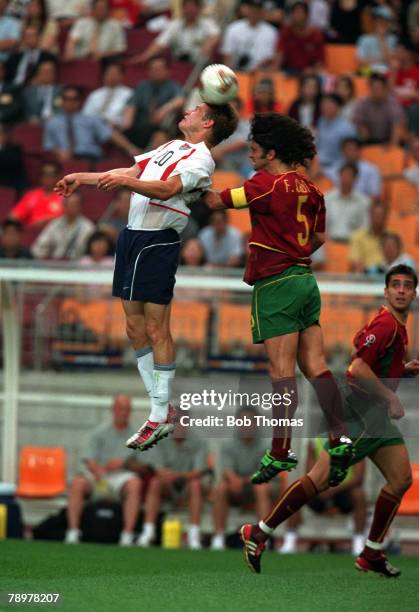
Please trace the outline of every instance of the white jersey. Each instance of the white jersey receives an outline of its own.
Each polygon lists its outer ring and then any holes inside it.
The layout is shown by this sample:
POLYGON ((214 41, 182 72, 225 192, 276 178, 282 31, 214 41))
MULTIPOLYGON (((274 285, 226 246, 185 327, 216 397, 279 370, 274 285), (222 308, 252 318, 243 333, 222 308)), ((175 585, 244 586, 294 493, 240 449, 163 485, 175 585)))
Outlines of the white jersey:
POLYGON ((215 164, 210 152, 204 142, 192 144, 182 140, 173 140, 150 152, 134 157, 139 169, 139 178, 145 180, 167 180, 169 177, 179 175, 183 186, 183 191, 166 201, 146 197, 137 193, 132 193, 127 229, 138 230, 158 230, 172 228, 180 233, 186 226, 190 212, 189 205, 200 198, 201 192, 206 190, 211 184, 211 178, 215 168, 215 164))

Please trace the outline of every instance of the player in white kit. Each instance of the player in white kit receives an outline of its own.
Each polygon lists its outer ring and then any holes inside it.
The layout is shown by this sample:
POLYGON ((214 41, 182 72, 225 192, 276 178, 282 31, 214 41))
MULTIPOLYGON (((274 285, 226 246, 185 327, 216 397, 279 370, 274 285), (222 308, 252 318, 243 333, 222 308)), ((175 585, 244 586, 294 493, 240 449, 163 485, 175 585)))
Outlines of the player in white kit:
POLYGON ((81 185, 93 185, 100 189, 107 190, 124 187, 132 191, 128 225, 120 234, 117 242, 113 289, 113 295, 121 298, 126 318, 127 334, 136 353, 138 369, 151 402, 151 411, 148 419, 127 442, 127 446, 145 451, 173 430, 174 410, 169 406, 171 382, 175 374, 175 348, 170 332, 170 309, 180 248, 180 233, 186 225, 190 212, 189 206, 210 186, 215 165, 209 149, 231 135, 237 127, 238 119, 231 105, 215 106, 203 103, 185 114, 179 125, 185 140, 175 139, 155 150, 136 157, 134 166, 105 173, 76 173, 67 175, 57 183, 56 190, 66 197, 81 185))

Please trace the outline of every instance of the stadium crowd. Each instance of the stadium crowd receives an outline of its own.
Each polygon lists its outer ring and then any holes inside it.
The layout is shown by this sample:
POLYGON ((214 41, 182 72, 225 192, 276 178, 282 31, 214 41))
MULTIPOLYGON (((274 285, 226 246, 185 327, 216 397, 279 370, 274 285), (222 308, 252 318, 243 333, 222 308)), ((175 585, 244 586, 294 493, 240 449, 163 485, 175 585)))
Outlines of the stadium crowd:
MULTIPOLYGON (((110 198, 87 189, 66 202, 52 190, 61 174, 91 168, 102 171, 131 164, 132 155, 160 145, 176 133, 176 117, 196 102, 197 88, 185 94, 183 86, 195 63, 205 59, 227 63, 240 74, 240 98, 235 103, 242 117, 237 132, 213 150, 218 172, 237 184, 253 173, 248 158, 247 135, 251 113, 272 110, 287 113, 314 131, 319 155, 307 173, 326 194, 329 240, 346 246, 342 269, 335 269, 326 247, 315 254, 313 265, 317 270, 381 273, 398 262, 415 263, 419 250, 418 194, 419 180, 419 2, 313 0, 309 2, 248 0, 235 1, 175 0, 106 0, 63 2, 56 0, 0 0, 0 220, 2 224, 0 255, 7 258, 67 259, 89 261, 94 233, 105 232, 109 243, 102 258, 110 257, 118 230, 125 224, 129 198, 122 190, 110 198), (335 70, 334 54, 340 52, 353 59, 352 70, 335 70)), ((246 256, 246 235, 241 224, 219 212, 210 215, 203 204, 196 205, 183 237, 182 264, 187 265, 241 267, 246 256)))

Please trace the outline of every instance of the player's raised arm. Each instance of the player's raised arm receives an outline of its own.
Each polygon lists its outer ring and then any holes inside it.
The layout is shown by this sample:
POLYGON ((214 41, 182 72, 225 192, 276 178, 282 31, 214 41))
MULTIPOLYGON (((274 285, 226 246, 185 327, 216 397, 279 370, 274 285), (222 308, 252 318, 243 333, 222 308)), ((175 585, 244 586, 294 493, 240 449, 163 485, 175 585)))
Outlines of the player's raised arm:
POLYGON ((389 388, 381 382, 381 381, 366 362, 361 357, 355 358, 350 367, 350 373, 360 387, 377 398, 382 399, 388 406, 389 415, 391 418, 398 419, 404 417, 404 410, 397 395, 389 388))
POLYGON ((132 191, 149 198, 155 198, 162 201, 166 201, 183 191, 183 185, 180 175, 171 176, 166 180, 140 180, 126 174, 109 173, 102 175, 97 184, 98 188, 107 191, 122 187, 129 189, 132 191))
MULTIPOLYGON (((96 173, 83 172, 79 173, 72 173, 65 176, 57 182, 54 190, 65 197, 69 197, 80 185, 90 185, 94 186, 98 185, 99 180, 104 176, 104 173, 96 173)), ((105 174, 114 174, 133 177, 138 175, 139 171, 137 164, 134 165, 128 168, 121 168, 112 170, 105 174)))

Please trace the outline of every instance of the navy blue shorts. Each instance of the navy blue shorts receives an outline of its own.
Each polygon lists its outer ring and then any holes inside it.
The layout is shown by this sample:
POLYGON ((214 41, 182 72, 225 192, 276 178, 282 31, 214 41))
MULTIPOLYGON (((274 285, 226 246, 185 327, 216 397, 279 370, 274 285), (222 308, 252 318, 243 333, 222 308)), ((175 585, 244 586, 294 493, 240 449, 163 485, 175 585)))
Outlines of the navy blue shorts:
POLYGON ((116 248, 116 255, 112 295, 126 300, 148 302, 159 304, 169 304, 172 299, 175 282, 175 274, 178 266, 180 247, 180 238, 178 233, 173 229, 158 230, 154 231, 136 230, 125 228, 119 235, 116 248))

